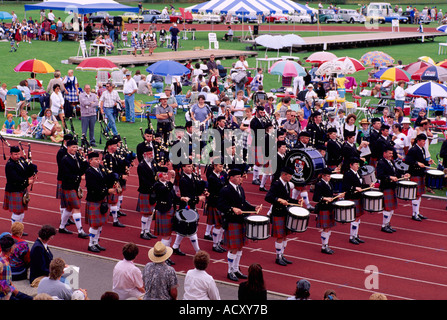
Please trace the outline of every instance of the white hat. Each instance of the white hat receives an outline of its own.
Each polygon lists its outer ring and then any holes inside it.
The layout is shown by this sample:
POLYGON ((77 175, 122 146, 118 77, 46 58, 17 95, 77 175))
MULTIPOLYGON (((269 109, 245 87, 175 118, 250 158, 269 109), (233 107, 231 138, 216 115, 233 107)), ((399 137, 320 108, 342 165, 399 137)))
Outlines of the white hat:
POLYGON ((306 87, 310 88, 314 88, 315 87, 311 84, 307 84, 309 85, 306 87))
POLYGON ((86 297, 83 291, 78 289, 79 290, 74 290, 72 294, 72 300, 85 300, 86 297))
POLYGON ((401 123, 402 124, 406 124, 404 123, 411 124, 411 122, 409 118, 404 117, 401 123))

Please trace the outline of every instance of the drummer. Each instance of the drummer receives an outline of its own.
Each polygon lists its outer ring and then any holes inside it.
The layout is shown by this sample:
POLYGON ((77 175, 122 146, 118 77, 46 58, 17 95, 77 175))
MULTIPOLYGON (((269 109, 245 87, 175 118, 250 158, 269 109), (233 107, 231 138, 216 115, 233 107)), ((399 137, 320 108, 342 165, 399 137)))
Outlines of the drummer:
POLYGON ((338 133, 336 128, 331 127, 327 130, 328 138, 329 138, 327 144, 327 167, 333 170, 337 169, 336 168, 341 166, 341 163, 343 159, 341 149, 342 151, 342 144, 337 137, 338 133))
MULTIPOLYGON (((380 182, 380 189, 384 196, 384 202, 383 219, 382 224, 381 231, 388 233, 392 233, 396 231, 390 224, 391 218, 394 212, 398 205, 398 202, 396 194, 397 181, 401 178, 401 173, 397 169, 395 165, 395 161, 393 159, 394 148, 391 146, 385 146, 383 153, 383 157, 378 161, 377 166, 377 178, 380 182)), ((403 176, 407 179, 411 176, 407 173, 403 176)))
POLYGON ((275 244, 276 258, 275 263, 282 266, 293 263, 284 257, 284 253, 287 243, 287 236, 292 232, 286 228, 286 218, 288 213, 287 206, 291 203, 298 203, 290 197, 290 190, 292 190, 294 186, 292 182, 290 182, 294 172, 292 168, 288 167, 283 167, 281 170, 280 178, 272 183, 270 188, 265 197, 265 201, 273 205, 270 217, 272 224, 272 237, 276 238, 275 244))
POLYGON ((356 133, 352 131, 348 131, 345 135, 346 140, 343 145, 341 151, 343 159, 341 170, 342 173, 349 170, 350 163, 350 159, 355 158, 359 158, 361 167, 365 163, 366 159, 363 157, 361 157, 361 149, 369 145, 369 141, 362 141, 360 145, 357 147, 355 142, 356 138, 356 133))
POLYGON ((356 213, 356 219, 352 222, 351 222, 349 242, 353 244, 359 245, 360 243, 364 243, 364 240, 360 239, 358 235, 359 227, 361 220, 360 218, 364 213, 362 201, 362 194, 363 188, 373 187, 374 183, 371 184, 371 186, 363 184, 362 179, 358 172, 360 165, 361 160, 358 158, 349 158, 349 169, 344 173, 342 185, 343 185, 343 191, 346 192, 345 197, 346 200, 350 200, 355 203, 356 213))
POLYGON ((427 138, 426 134, 418 134, 415 139, 415 142, 408 152, 405 158, 405 163, 409 164, 409 168, 408 172, 411 176, 410 180, 415 182, 418 184, 417 193, 417 199, 412 201, 413 212, 412 213, 412 219, 416 221, 421 221, 428 218, 422 215, 421 215, 419 211, 421 202, 421 197, 425 192, 425 180, 426 170, 430 165, 434 163, 433 159, 427 160, 427 158, 425 150, 425 146, 427 138))
MULTIPOLYGON (((327 254, 333 254, 334 252, 328 245, 331 232, 331 228, 336 225, 335 218, 333 212, 332 202, 334 201, 334 191, 330 182, 332 170, 328 168, 324 168, 321 172, 319 181, 315 185, 313 197, 313 201, 317 202, 315 213, 317 214, 316 227, 323 230, 321 232, 321 237, 322 245, 321 252, 327 254)), ((341 194, 340 197, 345 195, 341 194)))

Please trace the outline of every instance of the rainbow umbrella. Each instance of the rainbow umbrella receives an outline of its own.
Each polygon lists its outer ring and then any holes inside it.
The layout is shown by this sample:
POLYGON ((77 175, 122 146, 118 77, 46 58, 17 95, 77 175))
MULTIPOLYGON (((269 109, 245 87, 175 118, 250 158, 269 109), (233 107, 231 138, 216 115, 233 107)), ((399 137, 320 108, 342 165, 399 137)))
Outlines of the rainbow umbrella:
POLYGON ((44 61, 36 59, 33 59, 29 60, 23 61, 17 65, 14 69, 15 72, 25 72, 44 73, 50 73, 55 72, 55 70, 51 65, 44 61))
POLYGON ((380 66, 386 66, 394 63, 395 60, 389 55, 381 51, 371 51, 366 53, 361 57, 360 62, 365 66, 373 66, 373 67, 377 65, 380 66))
POLYGON ((86 71, 110 71, 119 70, 119 68, 111 61, 109 59, 97 57, 91 57, 93 58, 88 58, 82 61, 76 68, 76 69, 86 71))
POLYGON ((268 72, 271 74, 276 75, 280 75, 284 77, 289 77, 304 76, 306 75, 306 71, 304 69, 301 65, 294 61, 288 60, 282 60, 276 62, 269 68, 268 72))
POLYGON ((373 75, 377 78, 380 78, 381 80, 398 81, 402 80, 407 82, 411 80, 411 75, 406 71, 400 68, 394 67, 389 67, 391 68, 383 69, 373 75))
POLYGON ((307 61, 305 62, 322 64, 322 63, 336 59, 338 57, 334 54, 329 52, 323 51, 319 52, 316 52, 311 54, 306 60, 307 61))

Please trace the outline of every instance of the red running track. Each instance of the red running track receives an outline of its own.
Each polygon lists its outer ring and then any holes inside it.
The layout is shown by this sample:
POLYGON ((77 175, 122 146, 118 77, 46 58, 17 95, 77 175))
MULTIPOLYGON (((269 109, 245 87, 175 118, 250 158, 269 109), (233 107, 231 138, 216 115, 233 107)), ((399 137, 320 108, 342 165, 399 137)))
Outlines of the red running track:
MULTIPOLYGON (((381 214, 367 214, 363 216, 358 233, 367 242, 358 246, 348 243, 349 225, 339 224, 333 228, 330 245, 336 254, 326 255, 321 253, 320 234, 315 225, 315 215, 312 214, 308 229, 303 233, 295 233, 290 236, 285 255, 294 263, 285 267, 275 264, 274 239, 270 238, 266 240, 255 242, 251 241, 244 249, 241 261, 241 270, 246 274, 249 265, 256 262, 262 265, 268 290, 286 295, 293 294, 297 279, 306 278, 311 282, 311 299, 320 300, 325 290, 329 288, 336 290, 338 296, 344 300, 365 300, 374 292, 382 292, 390 299, 406 300, 447 299, 447 238, 445 230, 447 225, 446 202, 441 200, 423 198, 421 212, 430 218, 422 222, 411 221, 411 203, 407 201, 400 201, 399 206, 391 221, 397 232, 389 234, 380 231, 381 214), (375 271, 376 283, 369 280, 371 273, 365 273, 365 269, 370 270, 372 265, 375 271), (378 284, 378 288, 368 289, 365 284, 373 283, 378 284)), ((39 167, 38 182, 31 193, 31 200, 29 208, 25 215, 25 228, 29 235, 26 240, 34 241, 41 225, 50 224, 58 228, 60 220, 59 203, 55 198, 56 172, 55 158, 58 147, 36 143, 32 143, 33 162, 39 167)), ((108 249, 97 256, 121 259, 121 247, 127 242, 133 242, 139 245, 140 253, 135 262, 143 264, 148 263, 147 252, 157 240, 143 240, 139 238, 140 228, 140 214, 135 211, 137 200, 137 184, 136 167, 131 172, 124 198, 122 210, 128 215, 119 219, 127 227, 121 228, 112 227, 111 220, 103 228, 100 244, 108 249)), ((203 239, 206 219, 200 208, 199 241, 200 247, 210 253, 212 261, 208 271, 217 280, 226 281, 227 268, 226 253, 217 253, 212 251, 212 242, 203 239)), ((49 245, 95 255, 87 251, 88 239, 80 239, 75 235, 57 234, 49 245)), ((180 248, 188 255, 183 257, 173 256, 176 271, 185 272, 191 268, 194 251, 188 239, 184 239, 180 248)), ((265 193, 259 191, 257 186, 252 185, 250 176, 243 184, 249 201, 254 204, 265 203, 261 214, 266 214, 268 206, 264 199, 265 193)), ((0 216, 0 232, 8 231, 10 227, 10 213, 3 210, 0 216)), ((4 190, 5 181, 4 170, 5 161, 1 161, 0 188, 4 190)), ((88 231, 88 226, 84 224, 84 229, 88 231)), ((71 225, 69 229, 76 231, 71 225)))

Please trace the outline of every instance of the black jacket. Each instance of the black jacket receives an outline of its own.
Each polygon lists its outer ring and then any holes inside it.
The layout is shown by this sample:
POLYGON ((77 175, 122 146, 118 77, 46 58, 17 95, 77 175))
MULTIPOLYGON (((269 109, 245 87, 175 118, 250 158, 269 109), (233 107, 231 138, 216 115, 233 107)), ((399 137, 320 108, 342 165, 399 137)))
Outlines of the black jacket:
POLYGON ((181 197, 187 197, 191 199, 187 203, 182 201, 180 204, 180 208, 184 208, 189 205, 190 209, 195 210, 197 204, 199 203, 198 182, 194 176, 195 175, 191 174, 191 178, 189 177, 184 173, 182 173, 182 174, 179 181, 179 188, 181 197))
POLYGON ((361 199, 362 195, 362 193, 358 192, 356 192, 356 187, 365 188, 370 186, 368 185, 363 184, 362 179, 359 173, 360 172, 356 172, 359 174, 360 178, 357 177, 354 172, 350 169, 349 169, 344 173, 343 177, 342 186, 344 192, 346 192, 345 197, 346 201, 347 200, 361 199))
POLYGON ((392 166, 386 159, 382 158, 378 161, 376 169, 377 174, 377 178, 380 182, 380 190, 392 189, 396 189, 395 188, 397 184, 396 182, 391 181, 390 176, 393 176, 399 178, 401 177, 401 175, 394 165, 394 160, 390 160, 392 164, 392 166))
POLYGON ((216 208, 217 206, 220 191, 225 185, 225 181, 226 177, 221 172, 221 178, 217 177, 217 175, 213 172, 207 177, 208 187, 209 196, 207 199, 207 205, 211 207, 216 208))
POLYGON ((156 182, 156 175, 157 167, 155 161, 152 161, 151 166, 152 164, 152 169, 151 169, 144 159, 139 164, 137 168, 138 179, 139 183, 138 192, 144 194, 150 194, 152 191, 153 187, 156 182))
POLYGON ((29 164, 24 160, 21 157, 18 161, 14 161, 10 159, 7 162, 5 166, 6 183, 5 187, 5 191, 10 192, 23 192, 28 186, 28 180, 31 176, 29 170, 29 164))
POLYGON ((415 144, 412 148, 410 148, 405 158, 405 163, 409 165, 408 173, 412 176, 425 176, 425 168, 421 168, 416 162, 420 162, 427 166, 429 166, 429 164, 424 154, 425 150, 420 148, 419 146, 415 144))
POLYGON ((217 209, 222 212, 224 218, 227 223, 244 223, 244 218, 250 214, 236 215, 231 208, 235 207, 245 211, 254 211, 255 207, 246 201, 245 194, 243 188, 239 187, 241 194, 230 184, 229 184, 222 188, 219 194, 217 209))
POLYGON ((103 169, 104 169, 101 165, 99 168, 99 173, 95 168, 91 167, 88 168, 85 173, 85 177, 87 192, 86 201, 93 202, 102 202, 108 194, 107 175, 103 169))
POLYGON ((322 199, 324 197, 328 197, 333 198, 334 194, 330 181, 328 185, 324 180, 319 180, 315 185, 313 197, 312 201, 317 202, 316 207, 316 211, 317 215, 320 210, 329 210, 332 208, 332 204, 330 203, 323 202, 322 199))
POLYGON ((174 211, 176 210, 176 206, 180 203, 180 197, 177 196, 174 190, 172 182, 166 182, 166 185, 159 181, 154 184, 154 192, 156 201, 155 208, 158 211, 162 212, 166 212, 170 210, 170 209, 174 207, 174 211))
POLYGON ((330 166, 337 166, 341 163, 343 159, 342 150, 342 143, 329 139, 327 143, 327 165, 330 166))
POLYGON ((61 173, 62 189, 67 190, 77 190, 81 182, 81 178, 85 173, 85 172, 89 166, 88 162, 85 160, 80 158, 78 154, 76 154, 74 159, 70 154, 66 154, 61 161, 61 173))
POLYGON ((271 186, 265 197, 265 201, 273 205, 272 210, 272 216, 286 216, 288 212, 287 207, 279 203, 278 200, 280 198, 292 203, 292 202, 296 203, 290 196, 290 192, 293 188, 293 184, 289 182, 289 191, 286 187, 281 180, 277 180, 272 182, 271 186))

